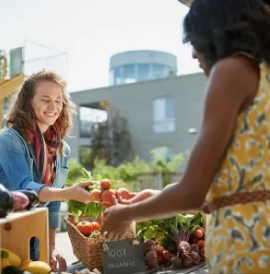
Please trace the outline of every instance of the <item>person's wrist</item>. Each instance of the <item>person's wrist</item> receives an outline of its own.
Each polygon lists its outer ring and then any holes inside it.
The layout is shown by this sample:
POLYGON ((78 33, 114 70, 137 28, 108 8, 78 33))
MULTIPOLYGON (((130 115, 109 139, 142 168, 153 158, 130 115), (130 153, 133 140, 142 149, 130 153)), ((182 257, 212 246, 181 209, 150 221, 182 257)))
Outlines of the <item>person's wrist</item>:
POLYGON ((125 220, 130 221, 134 221, 136 218, 136 214, 135 205, 133 204, 129 204, 131 205, 127 205, 122 209, 124 209, 123 212, 123 216, 125 220))
POLYGON ((74 193, 75 192, 71 191, 71 187, 66 187, 68 188, 61 189, 62 194, 63 198, 63 200, 71 200, 73 199, 73 195, 74 193))

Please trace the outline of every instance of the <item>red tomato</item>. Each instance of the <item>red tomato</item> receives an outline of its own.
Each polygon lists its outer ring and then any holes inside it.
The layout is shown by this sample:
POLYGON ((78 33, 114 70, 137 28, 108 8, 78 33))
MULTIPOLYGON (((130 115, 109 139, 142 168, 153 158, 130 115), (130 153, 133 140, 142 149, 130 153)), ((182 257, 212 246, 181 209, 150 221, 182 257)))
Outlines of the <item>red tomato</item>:
POLYGON ((92 225, 93 231, 97 230, 101 230, 99 229, 101 228, 99 223, 97 222, 93 222, 91 223, 92 225))
POLYGON ((77 228, 83 235, 87 237, 93 232, 93 228, 92 224, 88 221, 81 221, 83 222, 79 222, 76 227, 77 227, 77 228))

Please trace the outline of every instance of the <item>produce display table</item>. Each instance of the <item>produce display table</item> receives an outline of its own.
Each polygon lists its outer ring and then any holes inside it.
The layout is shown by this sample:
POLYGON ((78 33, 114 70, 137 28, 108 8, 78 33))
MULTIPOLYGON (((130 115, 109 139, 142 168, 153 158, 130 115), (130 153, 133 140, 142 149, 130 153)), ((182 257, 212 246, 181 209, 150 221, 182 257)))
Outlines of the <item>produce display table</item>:
POLYGON ((0 219, 0 228, 1 226, 0 235, 0 246, 9 250, 13 252, 19 256, 23 260, 29 259, 30 253, 30 249, 29 245, 31 237, 36 237, 39 239, 40 249, 40 255, 39 260, 49 263, 49 254, 48 217, 48 213, 47 208, 36 208, 29 211, 13 213, 9 214, 6 218, 0 219))
MULTIPOLYGON (((199 264, 199 265, 187 268, 185 268, 177 270, 168 270, 156 272, 152 271, 148 272, 138 273, 136 274, 154 273, 161 274, 207 274, 207 271, 204 263, 199 264)), ((84 266, 80 263, 77 264, 69 266, 67 270, 68 273, 74 273, 77 269, 78 271, 84 269, 84 266)))

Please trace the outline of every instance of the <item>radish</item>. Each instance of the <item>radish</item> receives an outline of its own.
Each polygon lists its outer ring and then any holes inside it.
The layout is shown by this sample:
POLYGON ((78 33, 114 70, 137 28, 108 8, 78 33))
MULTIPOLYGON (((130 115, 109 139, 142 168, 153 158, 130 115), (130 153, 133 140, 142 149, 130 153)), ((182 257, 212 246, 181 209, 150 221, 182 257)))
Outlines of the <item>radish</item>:
POLYGON ((164 251, 163 254, 163 258, 167 261, 169 261, 170 260, 172 256, 170 252, 168 251, 164 251))
POLYGON ((204 234, 202 230, 198 229, 197 229, 194 234, 196 238, 201 239, 202 238, 204 234))
POLYGON ((198 242, 198 244, 199 248, 203 248, 205 245, 205 241, 201 240, 198 242))

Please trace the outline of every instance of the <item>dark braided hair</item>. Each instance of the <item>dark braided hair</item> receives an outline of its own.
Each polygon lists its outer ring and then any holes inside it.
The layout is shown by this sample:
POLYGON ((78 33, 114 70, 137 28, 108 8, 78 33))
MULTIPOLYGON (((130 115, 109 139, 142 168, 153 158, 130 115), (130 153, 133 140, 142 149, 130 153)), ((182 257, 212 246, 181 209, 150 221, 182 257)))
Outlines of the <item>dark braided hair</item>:
POLYGON ((210 68, 219 60, 233 55, 237 52, 242 52, 247 53, 253 56, 256 63, 259 64, 264 60, 270 65, 270 11, 265 4, 270 4, 270 0, 260 1, 262 0, 194 0, 189 11, 184 20, 183 26, 184 28, 184 36, 183 41, 191 43, 197 52, 203 55, 206 65, 210 68))

